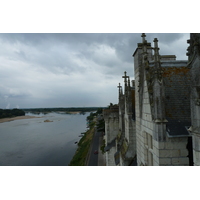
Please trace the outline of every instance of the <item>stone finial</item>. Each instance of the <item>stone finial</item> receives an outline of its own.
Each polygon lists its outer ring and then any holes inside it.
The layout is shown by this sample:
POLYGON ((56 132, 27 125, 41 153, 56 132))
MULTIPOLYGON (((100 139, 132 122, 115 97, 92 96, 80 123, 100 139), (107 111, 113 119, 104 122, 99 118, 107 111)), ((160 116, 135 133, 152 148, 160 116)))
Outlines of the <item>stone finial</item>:
POLYGON ((117 86, 120 90, 121 87, 120 82, 119 85, 117 86))
POLYGON ((187 51, 186 55, 189 56, 190 56, 190 45, 187 49, 187 51))
POLYGON ((130 88, 130 78, 128 76, 128 85, 130 88))
POLYGON ((187 67, 191 68, 192 64, 192 63, 195 59, 198 54, 198 58, 200 55, 200 33, 190 33, 190 39, 186 41, 188 42, 186 43, 189 43, 188 52, 186 54, 188 57, 188 62, 187 67))
POLYGON ((142 36, 142 42, 145 43, 145 39, 146 35, 145 33, 142 33, 141 38, 142 36))
POLYGON ((154 38, 154 54, 155 62, 160 60, 159 52, 158 43, 158 39, 156 38, 154 38))
POLYGON ((158 40, 156 37, 154 40, 154 74, 157 79, 158 79, 160 84, 161 84, 162 78, 162 73, 163 73, 160 62, 160 58, 158 44, 158 40))
POLYGON ((145 33, 142 33, 141 38, 142 36, 142 43, 143 43, 142 47, 143 51, 143 55, 146 55, 147 53, 147 40, 145 39, 146 35, 145 33))
POLYGON ((158 48, 158 39, 156 38, 155 37, 153 41, 154 43, 154 48, 158 48))
POLYGON ((125 70, 124 74, 125 75, 121 77, 124 78, 125 86, 127 86, 127 78, 130 77, 126 75, 127 72, 125 70))
POLYGON ((119 82, 119 86, 117 86, 119 89, 119 95, 121 92, 121 87, 122 87, 119 82))

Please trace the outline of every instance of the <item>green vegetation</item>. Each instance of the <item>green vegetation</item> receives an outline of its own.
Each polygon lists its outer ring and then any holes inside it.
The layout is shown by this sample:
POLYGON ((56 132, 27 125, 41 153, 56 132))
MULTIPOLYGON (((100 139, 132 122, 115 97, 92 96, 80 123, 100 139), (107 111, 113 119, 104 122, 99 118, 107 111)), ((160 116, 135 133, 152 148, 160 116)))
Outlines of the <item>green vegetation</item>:
MULTIPOLYGON (((101 119, 99 119, 97 125, 97 130, 102 132, 104 135, 105 131, 105 122, 103 118, 101 119)), ((100 149, 103 155, 105 152, 104 150, 105 146, 105 140, 104 138, 101 146, 100 149)))
POLYGON ((73 107, 65 108, 62 107, 58 108, 32 108, 22 109, 26 112, 30 112, 36 114, 43 113, 45 114, 51 112, 64 112, 68 114, 70 114, 70 112, 79 112, 84 115, 86 111, 87 112, 98 111, 99 109, 99 111, 103 109, 102 107, 73 107))
POLYGON ((98 121, 97 127, 98 131, 102 131, 105 132, 105 122, 103 118, 99 120, 98 121))
POLYGON ((94 121, 95 116, 96 118, 96 113, 92 113, 92 111, 89 116, 87 118, 88 127, 91 128, 93 126, 95 122, 94 121))
POLYGON ((25 115, 25 112, 22 110, 16 108, 14 109, 10 110, 12 109, 0 109, 0 118, 6 118, 10 117, 23 116, 25 115))
POLYGON ((89 116, 87 118, 87 122, 88 120, 89 127, 93 125, 94 121, 94 118, 98 116, 96 115, 102 114, 103 108, 98 108, 96 112, 95 113, 91 112, 89 116))
POLYGON ((103 139, 103 143, 101 147, 100 148, 102 152, 103 155, 105 152, 104 150, 105 146, 105 139, 103 139))
MULTIPOLYGON (((86 162, 87 157, 89 152, 90 147, 93 137, 95 129, 96 128, 94 128, 97 122, 96 117, 99 115, 97 114, 101 114, 103 109, 102 108, 98 108, 100 109, 97 109, 96 113, 92 113, 91 111, 90 115, 87 118, 89 130, 87 131, 81 139, 78 144, 78 148, 74 156, 69 165, 70 166, 84 166, 86 162)), ((97 128, 102 128, 103 122, 104 121, 100 120, 102 122, 97 124, 97 128)), ((105 131, 105 126, 104 129, 105 131)))
POLYGON ((87 131, 81 139, 78 144, 78 148, 74 156, 69 165, 70 166, 84 166, 86 161, 87 156, 90 148, 90 144, 91 144, 94 132, 94 126, 89 130, 87 131))

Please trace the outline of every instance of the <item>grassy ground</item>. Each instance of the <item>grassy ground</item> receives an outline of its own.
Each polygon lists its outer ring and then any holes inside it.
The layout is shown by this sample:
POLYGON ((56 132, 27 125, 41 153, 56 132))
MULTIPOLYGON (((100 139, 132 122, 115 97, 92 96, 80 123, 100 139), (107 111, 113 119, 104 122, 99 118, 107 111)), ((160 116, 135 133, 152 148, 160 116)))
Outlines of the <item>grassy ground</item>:
POLYGON ((90 145, 91 144, 94 132, 94 124, 84 135, 81 139, 78 144, 78 148, 74 156, 69 165, 70 166, 84 166, 85 164, 86 159, 89 151, 90 145))

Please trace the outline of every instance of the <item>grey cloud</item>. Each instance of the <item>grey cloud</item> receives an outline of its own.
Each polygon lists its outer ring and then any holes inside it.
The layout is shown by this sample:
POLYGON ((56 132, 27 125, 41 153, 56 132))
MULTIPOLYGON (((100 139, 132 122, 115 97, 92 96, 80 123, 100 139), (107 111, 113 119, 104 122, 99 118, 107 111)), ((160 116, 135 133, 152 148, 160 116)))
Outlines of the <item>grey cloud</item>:
POLYGON ((7 41, 8 42, 13 44, 18 43, 22 43, 28 45, 36 45, 40 44, 44 41, 47 41, 49 37, 47 36, 50 34, 36 33, 8 33, 10 34, 6 33, 1 33, 0 36, 2 39, 7 41))
POLYGON ((166 33, 168 34, 160 33, 149 33, 151 34, 146 34, 148 40, 153 42, 153 39, 156 38, 160 41, 159 42, 165 43, 168 44, 172 43, 177 40, 181 38, 184 35, 181 33, 166 33))
POLYGON ((147 38, 149 42, 150 40, 152 44, 152 46, 154 46, 153 43, 154 38, 157 38, 159 42, 158 42, 160 50, 160 54, 176 55, 178 60, 187 60, 186 51, 188 45, 187 42, 188 37, 189 39, 189 34, 177 33, 170 33, 166 34, 162 33, 150 33, 152 34, 147 34, 147 38))
MULTIPOLYGON (((142 41, 141 34, 137 33, 132 34, 128 33, 82 34, 78 33, 74 34, 69 33, 65 34, 41 34, 0 34, 0 91, 1 97, 0 107, 5 107, 9 102, 11 107, 16 104, 22 107, 82 106, 104 106, 112 102, 117 103, 117 86, 119 82, 123 83, 122 76, 125 70, 132 79, 134 76, 133 59, 132 55, 136 48, 138 43, 142 41), (7 102, 5 102, 5 96, 7 96, 7 102)), ((156 36, 159 41, 159 45, 161 54, 174 54, 182 58, 187 59, 185 55, 187 43, 186 38, 187 34, 159 34, 147 33, 147 40, 153 44, 153 40, 156 36)))
MULTIPOLYGON (((50 34, 6 34, 0 35, 1 36, 11 42, 21 42, 28 45, 36 46, 43 57, 45 54, 47 64, 49 65, 48 60, 51 60, 51 63, 55 63, 62 65, 62 62, 58 62, 58 59, 52 61, 51 59, 54 53, 56 54, 56 52, 52 52, 52 46, 60 46, 69 50, 79 52, 83 56, 93 60, 92 56, 90 49, 92 45, 97 44, 95 45, 103 44, 111 47, 116 50, 117 56, 124 62, 132 63, 132 54, 137 46, 137 42, 141 42, 141 34, 137 33, 133 34, 129 33, 116 33, 103 34, 105 33, 99 34, 83 34, 79 33, 71 34, 73 33, 63 34, 65 33, 54 34, 48 33, 50 34)), ((153 38, 157 37, 160 43, 169 45, 176 40, 182 37, 182 34, 178 33, 167 34, 159 33, 160 34, 154 33, 147 33, 147 40, 153 43, 153 38)), ((23 52, 22 56, 26 55, 26 52, 23 52)), ((108 64, 108 68, 109 66, 112 64, 108 64)), ((104 62, 103 60, 100 62, 104 62)))

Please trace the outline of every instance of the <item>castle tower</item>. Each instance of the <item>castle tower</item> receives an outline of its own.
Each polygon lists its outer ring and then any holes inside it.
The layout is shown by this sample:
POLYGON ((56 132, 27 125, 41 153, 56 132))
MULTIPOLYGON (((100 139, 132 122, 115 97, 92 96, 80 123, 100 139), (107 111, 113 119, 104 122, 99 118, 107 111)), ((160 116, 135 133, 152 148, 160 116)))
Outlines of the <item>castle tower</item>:
POLYGON ((191 89, 190 87, 191 93, 190 97, 191 107, 191 125, 190 130, 192 134, 193 140, 193 151, 194 165, 199 166, 200 164, 200 77, 199 79, 200 71, 200 33, 191 33, 190 36, 190 40, 188 40, 188 43, 190 43, 190 47, 189 45, 187 56, 188 54, 188 66, 190 70, 191 80, 191 89))
POLYGON ((135 97, 134 99, 135 91, 135 87, 131 87, 130 80, 129 76, 128 79, 127 84, 125 84, 125 112, 124 116, 125 124, 125 136, 123 144, 123 146, 127 148, 126 151, 125 153, 124 151, 124 165, 131 165, 132 162, 132 165, 136 165, 137 161, 136 160, 136 140, 135 121, 135 97))
POLYGON ((166 139, 166 122, 167 122, 165 114, 165 95, 163 79, 162 74, 162 70, 160 60, 159 50, 158 45, 158 41, 156 37, 154 40, 154 64, 151 83, 153 88, 152 115, 154 121, 155 131, 153 137, 156 141, 165 141, 166 139))
POLYGON ((116 139, 119 129, 119 109, 118 105, 110 105, 109 108, 103 110, 103 115, 105 122, 105 144, 106 146, 104 150, 106 151, 106 165, 109 166, 113 166, 117 165, 115 163, 114 155, 117 150, 116 149, 116 139))
POLYGON ((119 87, 119 132, 116 139, 116 144, 117 150, 114 156, 115 158, 115 164, 121 166, 136 165, 136 148, 135 127, 135 122, 133 116, 135 117, 136 116, 132 113, 135 113, 134 102, 134 92, 135 88, 130 86, 130 79, 128 75, 127 77, 127 72, 125 71, 123 76, 121 77, 124 78, 124 94, 122 94, 122 87, 119 83, 118 89, 119 87))
POLYGON ((138 47, 134 53, 135 88, 136 88, 135 94, 136 112, 136 129, 137 163, 139 165, 189 165, 190 150, 188 149, 190 136, 186 128, 190 122, 190 115, 188 94, 189 88, 189 75, 187 67, 187 61, 176 61, 174 55, 161 56, 159 53, 158 41, 156 37, 154 40, 154 48, 151 47, 151 44, 146 42, 145 34, 142 34, 142 43, 138 43, 138 47), (181 99, 183 106, 179 104, 181 99), (152 53, 152 48, 154 51, 154 56, 152 53))
POLYGON ((142 36, 142 43, 138 43, 137 49, 135 51, 133 55, 134 59, 134 64, 135 84, 135 105, 136 105, 135 109, 135 113, 136 133, 136 140, 137 164, 140 165, 145 165, 144 144, 144 134, 142 128, 142 122, 143 124, 142 117, 143 109, 144 105, 147 109, 149 109, 148 113, 150 113, 150 107, 147 108, 146 102, 148 101, 148 97, 145 96, 145 98, 143 97, 143 93, 147 93, 147 85, 144 85, 144 81, 146 77, 145 78, 144 68, 152 58, 152 48, 150 43, 147 43, 146 38, 145 40, 146 35, 142 33, 141 38, 142 36))

